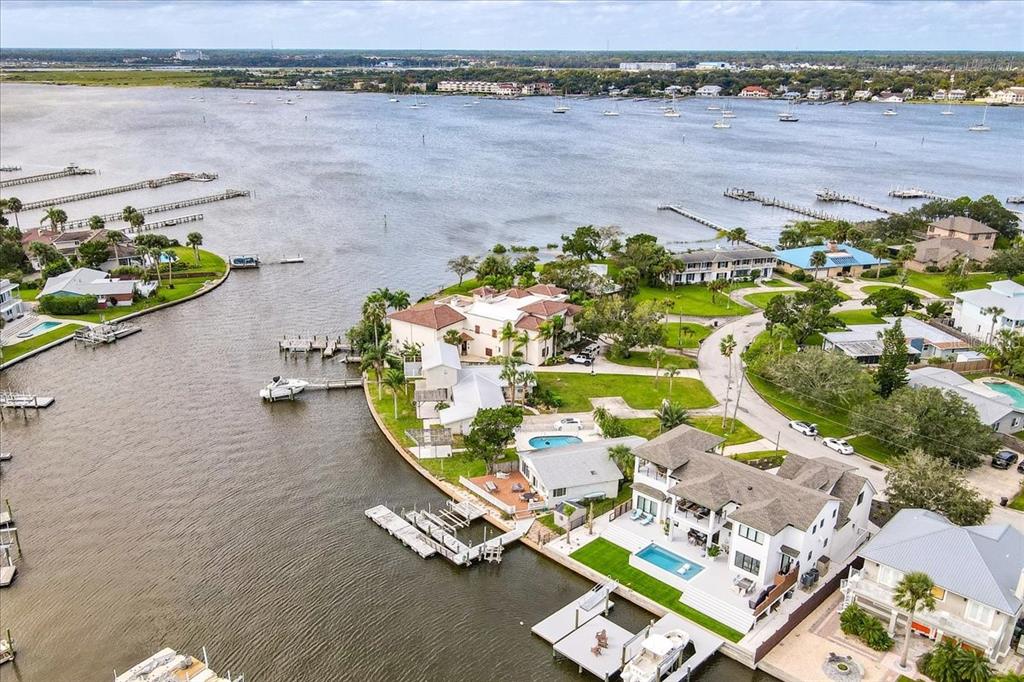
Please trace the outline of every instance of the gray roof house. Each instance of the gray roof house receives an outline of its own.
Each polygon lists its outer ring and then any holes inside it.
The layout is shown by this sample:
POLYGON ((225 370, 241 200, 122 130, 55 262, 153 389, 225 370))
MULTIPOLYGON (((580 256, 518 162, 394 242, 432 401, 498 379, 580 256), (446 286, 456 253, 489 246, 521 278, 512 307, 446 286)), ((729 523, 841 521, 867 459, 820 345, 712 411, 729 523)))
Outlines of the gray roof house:
POLYGON ((852 571, 842 588, 847 598, 886 618, 891 629, 905 628, 907 614, 892 605, 892 591, 907 572, 925 572, 934 583, 935 610, 915 612, 913 627, 919 634, 935 639, 952 637, 982 651, 993 661, 1000 661, 1009 651, 1013 630, 1024 605, 1024 534, 1009 524, 960 527, 935 512, 918 509, 904 509, 899 512, 858 552, 865 562, 860 571, 852 571))
POLYGON ((520 472, 546 500, 549 506, 554 506, 563 501, 568 501, 615 497, 623 474, 609 456, 608 450, 618 444, 633 448, 644 443, 646 439, 636 436, 590 441, 564 446, 519 452, 520 472))
POLYGON ((1024 422, 1024 411, 1018 408, 1011 397, 997 392, 980 382, 974 382, 951 370, 934 367, 925 367, 908 371, 909 385, 913 387, 932 387, 955 393, 963 398, 976 409, 980 421, 1001 433, 1013 433, 1020 430, 1024 422))
POLYGON ((865 364, 876 364, 882 353, 883 344, 879 335, 893 326, 898 318, 908 345, 908 353, 914 358, 928 359, 934 356, 952 360, 957 352, 970 349, 971 343, 918 319, 908 316, 903 318, 886 317, 884 323, 874 324, 852 325, 846 330, 827 333, 823 335, 823 349, 841 352, 865 364))
POLYGON ((755 270, 760 277, 771 278, 778 260, 775 254, 769 251, 751 246, 745 246, 740 248, 728 249, 717 248, 708 250, 698 250, 675 254, 675 258, 685 265, 685 269, 663 272, 662 277, 667 284, 676 285, 705 282, 720 279, 732 280, 750 278, 755 270))

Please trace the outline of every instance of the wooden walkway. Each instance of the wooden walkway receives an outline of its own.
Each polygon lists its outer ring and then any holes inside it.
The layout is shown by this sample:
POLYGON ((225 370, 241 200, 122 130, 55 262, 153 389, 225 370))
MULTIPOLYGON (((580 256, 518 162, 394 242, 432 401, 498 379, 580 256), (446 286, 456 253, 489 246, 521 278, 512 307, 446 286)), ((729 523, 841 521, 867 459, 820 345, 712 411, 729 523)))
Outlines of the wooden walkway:
POLYGON ((39 409, 48 407, 55 402, 55 398, 48 396, 40 396, 10 392, 0 393, 0 408, 28 408, 39 409))
POLYGON ((596 585, 587 593, 558 610, 532 627, 531 632, 540 637, 550 644, 554 644, 585 623, 610 610, 615 605, 610 599, 611 595, 618 586, 614 581, 602 584, 596 585))
POLYGON ((0 188, 5 188, 20 185, 72 176, 79 175, 86 175, 95 174, 97 171, 93 169, 81 168, 74 165, 70 165, 63 170, 27 176, 18 177, 0 181, 0 188))
POLYGON ((860 206, 866 208, 888 215, 896 215, 898 212, 860 198, 850 195, 842 194, 836 191, 829 189, 822 189, 816 193, 817 200, 824 202, 830 202, 847 203, 860 206))
POLYGON ((197 214, 192 214, 143 224, 137 229, 130 226, 123 231, 129 234, 176 226, 185 223, 200 221, 204 220, 204 214, 199 213, 197 214))
MULTIPOLYGON (((183 200, 137 209, 139 213, 146 215, 174 210, 187 207, 237 198, 250 196, 250 191, 229 189, 221 193, 183 200)), ((65 230, 87 227, 89 222, 90 218, 82 218, 66 222, 65 230)), ((125 221, 122 212, 100 215, 105 223, 120 222, 125 221)))
POLYGON ((666 210, 671 211, 700 224, 718 231, 727 231, 727 228, 698 215, 679 205, 660 205, 657 210, 666 210))
POLYGON ((182 172, 158 178, 143 180, 122 185, 104 188, 68 195, 24 203, 22 210, 26 211, 35 209, 62 205, 104 196, 150 188, 152 189, 197 179, 204 180, 217 178, 215 174, 182 172))
POLYGON ((778 208, 819 220, 840 221, 840 217, 812 208, 798 205, 775 198, 757 194, 754 190, 748 190, 733 187, 724 191, 724 196, 742 201, 756 201, 765 206, 778 208))

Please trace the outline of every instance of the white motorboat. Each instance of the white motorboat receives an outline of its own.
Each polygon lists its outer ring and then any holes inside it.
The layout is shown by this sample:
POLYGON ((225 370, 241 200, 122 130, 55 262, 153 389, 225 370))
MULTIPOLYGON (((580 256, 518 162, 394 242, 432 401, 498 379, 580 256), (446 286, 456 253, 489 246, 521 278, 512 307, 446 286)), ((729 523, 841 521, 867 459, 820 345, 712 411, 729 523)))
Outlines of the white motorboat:
POLYGON ((400 101, 399 98, 395 97, 391 97, 388 101, 394 103, 396 103, 400 101))
POLYGON ((611 110, 606 110, 602 112, 604 116, 620 116, 619 112, 611 110))
POLYGON ((799 120, 798 117, 793 114, 786 112, 778 114, 778 120, 781 122, 796 122, 799 120))
POLYGON ((641 646, 641 652, 628 662, 621 672, 621 682, 658 682, 660 673, 669 672, 676 663, 690 640, 688 633, 680 629, 667 631, 664 635, 658 634, 653 634, 644 640, 641 646))
POLYGON ((710 105, 706 106, 706 110, 711 111, 720 111, 721 107, 717 105, 710 105))
POLYGON ((734 112, 730 110, 723 110, 721 114, 722 118, 730 119, 735 118, 736 118, 736 116, 734 112))
POLYGON ((570 107, 565 105, 556 106, 552 109, 552 113, 557 114, 564 114, 570 112, 570 107))
POLYGON ((887 108, 883 113, 882 115, 887 116, 896 116, 899 114, 898 113, 895 109, 891 108, 887 108))
POLYGON ((724 118, 717 121, 713 124, 713 128, 718 129, 727 129, 731 127, 731 126, 724 118))
POLYGON ((663 116, 668 117, 680 117, 680 113, 673 108, 669 108, 664 111, 663 116))
POLYGON ((260 397, 264 400, 273 402, 274 401, 286 399, 292 399, 309 385, 309 382, 301 379, 287 379, 277 376, 266 387, 259 392, 260 397))

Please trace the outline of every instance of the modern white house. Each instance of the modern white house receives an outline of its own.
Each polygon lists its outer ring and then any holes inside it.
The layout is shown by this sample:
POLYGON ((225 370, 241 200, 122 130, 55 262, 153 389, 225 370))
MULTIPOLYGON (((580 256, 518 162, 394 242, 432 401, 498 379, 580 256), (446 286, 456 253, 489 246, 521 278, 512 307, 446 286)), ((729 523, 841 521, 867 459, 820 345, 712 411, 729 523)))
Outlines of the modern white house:
POLYGON ((706 282, 718 279, 731 280, 752 278, 755 274, 759 277, 771 278, 778 261, 772 252, 754 247, 745 248, 700 250, 676 254, 675 258, 685 264, 685 269, 664 271, 662 278, 668 285, 679 285, 706 282))
POLYGON ((953 325, 966 334, 980 340, 988 341, 998 330, 1007 329, 1020 333, 1024 328, 1024 287, 1011 280, 1002 280, 988 283, 988 288, 957 292, 953 292, 954 302, 952 313, 953 325))
POLYGON ((646 543, 637 543, 629 564, 683 591, 681 601, 745 633, 777 607, 784 596, 796 590, 798 580, 812 581, 828 573, 833 565, 843 566, 870 533, 869 510, 875 491, 870 482, 853 472, 854 468, 824 457, 813 459, 791 454, 774 474, 712 452, 724 439, 683 425, 635 448, 633 508, 653 519, 651 526, 628 521, 616 525, 615 535, 630 533, 651 535, 644 528, 655 528, 654 550, 646 543), (715 566, 709 551, 720 555, 726 567, 715 566), (680 562, 683 569, 668 572, 663 566, 680 562), (660 555, 653 562, 648 559, 652 552, 660 555))
POLYGON ((951 370, 935 367, 924 367, 908 371, 908 385, 914 387, 932 387, 955 393, 975 407, 979 420, 997 432, 1012 434, 1024 428, 1024 410, 1018 407, 1012 397, 996 391, 982 382, 974 382, 951 370))
POLYGON ((609 456, 609 450, 618 445, 634 448, 644 443, 646 439, 636 436, 622 437, 547 448, 519 452, 519 465, 520 471, 533 488, 544 497, 550 508, 566 501, 584 504, 588 501, 616 497, 623 474, 609 456))
POLYGON ((137 280, 124 280, 110 277, 108 273, 90 268, 78 268, 68 272, 49 278, 39 294, 39 298, 46 296, 66 296, 71 295, 94 296, 100 308, 132 305, 135 293, 148 297, 157 287, 157 282, 144 282, 137 280))
POLYGON ((705 85, 698 88, 697 89, 694 94, 699 97, 719 97, 722 89, 722 86, 712 85, 705 85))
POLYGON ((458 333, 460 356, 484 362, 493 357, 507 356, 518 350, 526 364, 538 366, 551 357, 555 348, 553 339, 545 338, 544 327, 546 322, 560 317, 563 329, 558 342, 562 347, 576 338, 573 318, 582 308, 568 302, 565 290, 549 285, 539 284, 527 289, 515 288, 500 292, 488 287, 475 288, 471 296, 455 295, 429 301, 389 314, 392 343, 396 348, 406 344, 426 346, 444 339, 451 329, 458 333), (514 331, 516 339, 502 339, 507 324, 514 331))
POLYGON ((960 527, 935 512, 918 509, 902 509, 858 553, 865 561, 860 570, 851 569, 849 577, 840 584, 847 604, 854 603, 882 618, 891 633, 904 632, 909 614, 893 605, 893 591, 905 575, 912 572, 923 572, 930 577, 935 586, 932 592, 935 602, 934 610, 918 609, 911 624, 914 633, 938 641, 950 637, 983 653, 993 662, 1001 661, 1009 652, 1015 626, 1021 616, 1024 597, 1024 535, 1010 524, 960 527))
POLYGON ((893 326, 898 318, 907 343, 907 350, 913 362, 935 358, 939 358, 945 361, 954 361, 959 353, 971 349, 971 343, 916 318, 906 316, 901 318, 887 317, 884 323, 860 325, 852 325, 843 331, 830 332, 823 335, 823 348, 843 353, 865 364, 877 364, 882 353, 883 345, 880 335, 893 326))
POLYGON ((20 285, 7 279, 0 279, 0 318, 5 322, 9 322, 22 316, 25 314, 25 307, 20 297, 19 292, 20 285))

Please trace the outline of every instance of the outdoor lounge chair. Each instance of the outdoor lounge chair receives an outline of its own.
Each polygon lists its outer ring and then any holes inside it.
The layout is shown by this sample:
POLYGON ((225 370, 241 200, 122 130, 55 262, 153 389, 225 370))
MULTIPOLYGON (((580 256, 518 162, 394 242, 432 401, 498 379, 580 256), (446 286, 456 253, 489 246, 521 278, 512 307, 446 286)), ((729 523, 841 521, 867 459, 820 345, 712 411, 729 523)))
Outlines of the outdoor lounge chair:
POLYGON ((636 521, 640 519, 644 512, 638 508, 635 508, 630 516, 631 520, 636 521))
POLYGON ((489 492, 494 493, 498 492, 498 486, 492 481, 488 481, 485 483, 485 487, 489 492))
POLYGON ((644 513, 641 522, 643 526, 649 525, 655 521, 654 516, 648 513, 644 513))

